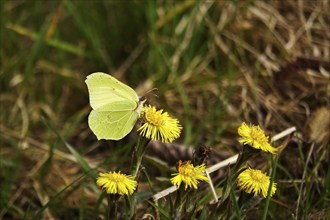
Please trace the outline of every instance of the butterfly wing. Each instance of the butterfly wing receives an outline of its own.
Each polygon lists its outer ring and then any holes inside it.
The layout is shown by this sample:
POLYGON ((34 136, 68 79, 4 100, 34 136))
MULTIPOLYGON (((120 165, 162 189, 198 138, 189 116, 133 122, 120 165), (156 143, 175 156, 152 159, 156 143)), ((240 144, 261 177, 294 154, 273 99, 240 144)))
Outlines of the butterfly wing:
POLYGON ((138 112, 132 111, 115 111, 111 112, 107 111, 98 111, 92 110, 89 116, 88 120, 89 126, 95 135, 97 136, 98 140, 103 139, 119 140, 126 136, 133 128, 139 116, 138 112))
POLYGON ((93 109, 90 114, 88 120, 89 126, 98 139, 104 139, 119 140, 128 134, 133 128, 140 114, 142 104, 134 90, 128 86, 122 83, 113 77, 104 73, 98 72, 87 76, 86 83, 89 91, 90 99, 90 104, 93 109))
POLYGON ((139 99, 136 93, 133 89, 119 81, 113 77, 108 74, 98 72, 87 76, 86 83, 89 91, 90 101, 91 106, 94 110, 101 111, 125 111, 132 110, 136 109, 138 105, 139 99))

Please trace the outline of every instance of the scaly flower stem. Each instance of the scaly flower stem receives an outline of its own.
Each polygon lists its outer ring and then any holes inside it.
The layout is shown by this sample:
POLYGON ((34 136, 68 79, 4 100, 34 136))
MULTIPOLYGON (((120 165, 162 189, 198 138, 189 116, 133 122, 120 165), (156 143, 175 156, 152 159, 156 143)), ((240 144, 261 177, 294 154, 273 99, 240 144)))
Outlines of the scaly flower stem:
POLYGON ((141 165, 142 159, 149 143, 150 141, 151 140, 140 136, 138 140, 138 142, 134 149, 134 151, 132 155, 131 171, 131 175, 133 176, 135 180, 137 180, 138 174, 139 169, 141 165))
POLYGON ((108 206, 106 218, 108 220, 113 220, 111 219, 117 220, 118 218, 118 206, 117 202, 120 196, 113 194, 108 194, 107 197, 108 202, 108 206))
POLYGON ((278 163, 279 156, 276 156, 274 161, 272 157, 272 160, 273 164, 272 168, 272 172, 270 182, 268 191, 266 199, 265 206, 262 218, 264 220, 268 219, 267 218, 268 210, 270 201, 272 186, 274 184, 273 182, 275 178, 277 165, 278 163))
POLYGON ((260 150, 255 149, 247 145, 245 145, 242 152, 239 156, 235 165, 234 166, 232 170, 230 170, 228 177, 227 175, 227 180, 224 187, 224 191, 223 195, 221 199, 221 203, 222 203, 227 200, 227 199, 230 195, 231 187, 232 189, 233 184, 232 184, 236 179, 239 174, 240 170, 246 163, 250 158, 257 155, 260 151, 260 150))
MULTIPOLYGON (((131 174, 135 180, 138 180, 139 176, 140 175, 138 175, 142 160, 143 156, 150 141, 150 139, 145 138, 141 136, 140 136, 132 154, 131 170, 131 174)), ((130 214, 129 219, 132 219, 134 216, 135 211, 136 197, 134 196, 129 199, 130 207, 130 214)))

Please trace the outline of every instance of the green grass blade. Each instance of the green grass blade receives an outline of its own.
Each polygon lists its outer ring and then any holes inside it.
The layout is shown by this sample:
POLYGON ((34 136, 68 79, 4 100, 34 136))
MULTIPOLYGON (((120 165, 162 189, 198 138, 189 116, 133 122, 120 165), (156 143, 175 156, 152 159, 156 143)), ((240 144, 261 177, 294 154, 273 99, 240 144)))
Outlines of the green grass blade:
POLYGON ((147 202, 156 209, 167 219, 171 219, 171 216, 170 215, 166 210, 159 206, 151 202, 147 202))
POLYGON ((32 218, 32 220, 37 220, 41 219, 41 216, 42 214, 45 210, 47 208, 57 199, 61 196, 63 192, 64 192, 72 186, 77 183, 83 180, 84 180, 85 176, 81 176, 70 184, 65 187, 54 195, 51 200, 50 200, 35 214, 32 218))
POLYGON ((87 175, 93 178, 94 179, 96 179, 98 175, 97 174, 88 164, 84 159, 70 144, 66 142, 62 135, 55 129, 53 125, 51 125, 48 121, 44 120, 43 120, 46 125, 55 133, 62 142, 68 149, 75 158, 76 159, 78 164, 81 166, 85 173, 87 175))
MULTIPOLYGON (((85 51, 85 50, 80 48, 77 46, 61 40, 51 38, 44 41, 44 43, 48 45, 63 51, 74 54, 75 55, 85 57, 91 57, 85 51)), ((37 33, 17 24, 8 23, 4 26, 8 29, 18 34, 29 38, 34 41, 38 41, 39 37, 38 33, 37 33)))
MULTIPOLYGON (((0 2, 0 17, 1 15, 0 24, 0 43, 1 45, 4 41, 4 25, 5 21, 4 10, 4 2, 6 1, 2 0, 0 2)), ((3 59, 3 51, 1 48, 0 53, 0 61, 4 60, 3 59)), ((0 64, 2 65, 1 62, 0 64)))
POLYGON ((97 31, 95 26, 92 25, 92 23, 88 22, 88 18, 86 18, 86 15, 82 14, 80 8, 79 9, 80 3, 81 2, 74 2, 66 0, 63 1, 63 2, 66 9, 68 13, 72 15, 79 29, 80 29, 87 39, 92 47, 94 56, 108 66, 113 66, 112 60, 108 56, 103 50, 102 52, 102 41, 98 31, 97 31))
POLYGON ((45 39, 48 28, 50 24, 50 20, 48 16, 44 22, 40 31, 38 35, 38 38, 34 44, 32 51, 31 56, 29 56, 27 63, 25 67, 25 80, 26 86, 29 86, 30 78, 31 78, 33 73, 33 69, 35 66, 39 58, 42 56, 44 48, 45 48, 45 39))

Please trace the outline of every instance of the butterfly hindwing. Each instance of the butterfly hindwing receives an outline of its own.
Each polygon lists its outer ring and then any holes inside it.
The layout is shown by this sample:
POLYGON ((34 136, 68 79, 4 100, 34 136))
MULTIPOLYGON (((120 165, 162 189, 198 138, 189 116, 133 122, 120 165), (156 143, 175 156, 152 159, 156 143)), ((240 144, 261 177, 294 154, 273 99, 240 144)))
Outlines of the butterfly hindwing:
POLYGON ((118 140, 122 138, 128 134, 133 128, 139 116, 137 112, 128 111, 112 112, 102 112, 92 110, 89 116, 88 121, 90 127, 100 141, 100 139, 105 139, 118 140))

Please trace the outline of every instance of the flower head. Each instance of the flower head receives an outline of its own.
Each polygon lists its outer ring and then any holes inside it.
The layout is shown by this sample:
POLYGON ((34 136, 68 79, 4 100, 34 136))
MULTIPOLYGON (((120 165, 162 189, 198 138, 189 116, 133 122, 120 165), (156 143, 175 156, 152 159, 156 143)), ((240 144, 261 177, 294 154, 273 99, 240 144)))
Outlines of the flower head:
POLYGON ((99 173, 99 176, 96 181, 97 185, 105 189, 108 194, 130 195, 134 192, 137 186, 137 182, 134 180, 132 176, 114 172, 111 171, 107 173, 99 173))
POLYGON ((154 106, 146 106, 148 107, 144 107, 142 111, 143 117, 145 121, 144 124, 137 130, 141 132, 139 133, 149 139, 156 140, 160 140, 165 143, 169 143, 171 142, 180 136, 180 133, 182 128, 178 120, 173 118, 169 116, 167 112, 163 112, 163 110, 158 110, 158 112, 154 106))
POLYGON ((194 167, 189 160, 185 162, 179 161, 178 165, 177 166, 178 173, 171 175, 175 175, 175 177, 171 178, 171 180, 172 184, 177 186, 179 188, 182 182, 186 183, 185 184, 185 191, 188 187, 198 189, 197 184, 198 186, 199 181, 204 181, 208 182, 208 180, 207 176, 203 173, 206 169, 205 164, 204 164, 194 167))
MULTIPOLYGON (((270 182, 270 177, 266 175, 259 170, 256 170, 249 168, 240 173, 239 175, 237 179, 238 179, 237 185, 240 186, 238 187, 248 193, 254 193, 254 196, 258 195, 261 193, 266 198, 270 182)), ((272 184, 271 192, 270 196, 271 196, 275 193, 276 189, 276 183, 272 184)))
POLYGON ((266 152, 271 152, 269 153, 275 154, 277 153, 277 149, 271 146, 269 142, 269 137, 264 134, 263 130, 258 126, 252 125, 248 126, 244 121, 238 129, 238 133, 241 137, 238 141, 244 144, 247 144, 254 148, 259 149, 266 152))

